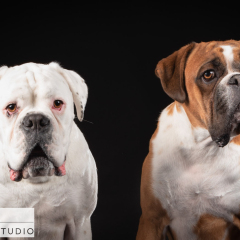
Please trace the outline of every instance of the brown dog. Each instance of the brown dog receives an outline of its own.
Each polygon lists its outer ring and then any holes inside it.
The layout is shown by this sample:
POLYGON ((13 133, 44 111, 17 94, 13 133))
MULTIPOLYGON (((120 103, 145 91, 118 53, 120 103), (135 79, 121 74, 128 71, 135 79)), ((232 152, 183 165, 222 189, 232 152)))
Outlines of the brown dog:
POLYGON ((142 213, 137 236, 137 240, 175 239, 180 240, 211 240, 240 239, 240 221, 238 217, 240 210, 240 96, 240 42, 231 40, 222 42, 192 43, 183 47, 158 63, 155 74, 160 78, 164 91, 176 101, 161 112, 157 128, 150 141, 149 153, 143 164, 141 186, 141 203, 142 213))

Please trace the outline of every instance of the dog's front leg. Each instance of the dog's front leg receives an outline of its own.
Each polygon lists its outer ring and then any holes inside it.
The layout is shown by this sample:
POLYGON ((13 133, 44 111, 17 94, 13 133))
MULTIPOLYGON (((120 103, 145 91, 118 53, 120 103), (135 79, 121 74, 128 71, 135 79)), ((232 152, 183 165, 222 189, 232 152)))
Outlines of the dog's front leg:
POLYGON ((166 231, 165 230, 170 222, 167 212, 163 209, 161 204, 159 200, 155 197, 153 193, 152 182, 152 153, 150 152, 146 158, 143 164, 141 182, 141 201, 142 215, 140 219, 139 227, 136 240, 165 240, 166 231))
MULTIPOLYGON (((166 228, 165 223, 158 220, 156 221, 158 222, 154 222, 154 220, 148 219, 144 219, 144 217, 142 215, 140 219, 139 227, 137 235, 136 240, 165 240, 168 238, 165 237, 169 235, 166 234, 166 228), (157 224, 161 223, 160 224, 160 225, 157 224)), ((172 238, 168 239, 171 240, 170 239, 172 240, 172 238)))
POLYGON ((88 218, 86 218, 82 221, 77 222, 75 223, 76 225, 75 224, 76 230, 75 229, 76 236, 77 237, 73 239, 75 240, 92 240, 92 233, 91 228, 90 217, 88 218))

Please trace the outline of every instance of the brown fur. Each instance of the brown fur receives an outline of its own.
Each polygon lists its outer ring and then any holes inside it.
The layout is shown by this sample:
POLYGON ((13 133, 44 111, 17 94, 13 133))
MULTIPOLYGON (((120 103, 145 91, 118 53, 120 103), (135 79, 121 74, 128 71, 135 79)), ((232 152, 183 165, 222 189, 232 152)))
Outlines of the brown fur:
POLYGON ((175 101, 174 103, 170 104, 167 108, 168 113, 166 114, 171 115, 172 115, 174 110, 175 105, 175 101))
POLYGON ((215 41, 211 42, 193 43, 185 46, 168 57, 163 59, 158 63, 155 71, 158 77, 160 78, 163 88, 169 96, 181 103, 185 110, 193 126, 196 127, 208 128, 211 119, 212 109, 211 101, 214 88, 214 85, 204 86, 198 86, 195 81, 196 75, 201 67, 216 55, 220 58, 222 63, 226 62, 222 53, 223 49, 219 46, 224 45, 231 45, 237 48, 233 52, 235 61, 240 61, 240 43, 233 40, 228 41, 219 42, 215 41), (164 72, 163 69, 167 69, 164 72), (180 93, 181 97, 178 97, 180 93))
POLYGON ((151 179, 152 179, 152 141, 155 137, 158 131, 158 127, 150 140, 149 152, 143 164, 142 172, 141 185, 141 201, 142 215, 140 219, 139 227, 136 240, 163 240, 163 231, 165 227, 169 224, 170 220, 166 212, 162 207, 158 199, 154 196, 153 191, 151 179))
POLYGON ((219 240, 223 239, 223 237, 228 226, 227 222, 220 218, 217 218, 213 216, 208 214, 205 214, 201 216, 196 226, 195 226, 193 231, 194 231, 197 236, 197 240, 219 240))
MULTIPOLYGON (((210 60, 217 56, 222 63, 226 65, 221 45, 231 45, 237 47, 233 50, 234 54, 234 58, 238 63, 240 60, 240 43, 232 40, 222 42, 194 43, 185 46, 168 57, 161 60, 157 65, 156 70, 156 75, 160 78, 164 91, 176 101, 167 108, 167 112, 170 117, 173 113, 175 105, 179 113, 182 105, 191 123, 193 128, 200 127, 208 129, 212 116, 212 110, 213 106, 212 99, 216 84, 203 84, 196 81, 199 73, 211 68, 210 60)), ((142 171, 141 188, 141 201, 142 215, 140 219, 139 227, 137 235, 137 240, 164 240, 163 232, 166 227, 168 239, 177 239, 176 235, 169 226, 170 220, 166 210, 162 208, 161 203, 155 198, 152 186, 152 142, 158 131, 158 126, 150 141, 149 153, 144 162, 142 171)), ((240 220, 235 216, 233 223, 227 223, 224 219, 218 218, 209 214, 203 214, 200 218, 193 230, 197 236, 198 240, 221 240, 227 231, 227 240, 240 239, 240 220)), ((240 134, 231 140, 240 146, 240 134)), ((219 81, 224 77, 226 73, 224 73, 219 81)), ((239 67, 233 65, 232 68, 239 67)))
POLYGON ((225 221, 224 219, 218 218, 209 214, 205 214, 200 217, 198 222, 193 231, 195 232, 197 236, 197 240, 220 240, 224 239, 229 240, 240 240, 240 229, 239 231, 240 225, 240 221, 238 217, 236 216, 233 217, 233 224, 225 221), (226 238, 223 237, 225 236, 226 238))
POLYGON ((183 47, 166 58, 162 59, 157 65, 155 72, 156 74, 160 79, 163 88, 166 93, 172 98, 178 101, 179 102, 185 102, 187 95, 186 97, 185 85, 184 72, 186 61, 190 52, 194 48, 195 44, 196 43, 192 43, 183 47))
MULTIPOLYGON (((209 43, 204 42, 196 44, 189 57, 187 60, 185 71, 185 82, 186 90, 188 94, 188 101, 184 102, 183 106, 186 112, 193 127, 197 127, 208 128, 211 120, 212 110, 212 97, 214 90, 214 85, 205 86, 201 86, 197 85, 195 81, 196 75, 202 65, 206 63, 216 55, 220 58, 222 63, 226 62, 222 53, 223 49, 219 46, 224 45, 231 45, 237 48, 233 51, 235 60, 239 61, 239 55, 240 43, 236 41, 230 40, 229 41, 219 42, 214 41, 209 43)), ((222 77, 226 76, 224 74, 222 77)))
POLYGON ((232 143, 236 143, 234 144, 240 145, 240 135, 235 136, 230 142, 232 143))

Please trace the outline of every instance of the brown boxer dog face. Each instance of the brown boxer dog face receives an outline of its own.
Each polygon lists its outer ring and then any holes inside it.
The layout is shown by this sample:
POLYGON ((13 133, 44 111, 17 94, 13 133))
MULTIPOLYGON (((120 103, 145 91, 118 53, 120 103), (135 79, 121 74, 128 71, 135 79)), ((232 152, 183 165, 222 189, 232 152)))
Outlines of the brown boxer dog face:
POLYGON ((223 147, 229 142, 230 138, 238 133, 240 122, 240 42, 231 40, 220 42, 220 41, 196 43, 192 43, 183 47, 168 57, 161 60, 156 67, 156 74, 160 79, 164 90, 170 97, 182 104, 186 112, 193 127, 200 127, 208 129, 213 141, 217 143, 219 147, 223 147))

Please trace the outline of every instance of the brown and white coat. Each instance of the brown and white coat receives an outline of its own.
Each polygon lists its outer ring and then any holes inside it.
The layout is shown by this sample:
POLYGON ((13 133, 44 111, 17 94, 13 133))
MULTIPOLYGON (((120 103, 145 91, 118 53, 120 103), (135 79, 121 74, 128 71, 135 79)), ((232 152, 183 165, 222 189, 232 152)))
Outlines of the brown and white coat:
POLYGON ((240 208, 240 137, 239 133, 240 113, 239 107, 240 99, 240 42, 231 40, 222 42, 192 43, 182 48, 158 63, 156 73, 159 78, 166 93, 176 101, 162 111, 159 118, 157 128, 150 141, 149 153, 143 164, 141 186, 141 201, 142 213, 137 236, 137 240, 149 240, 166 239, 189 240, 221 240, 240 239, 240 222, 239 218, 240 208))

